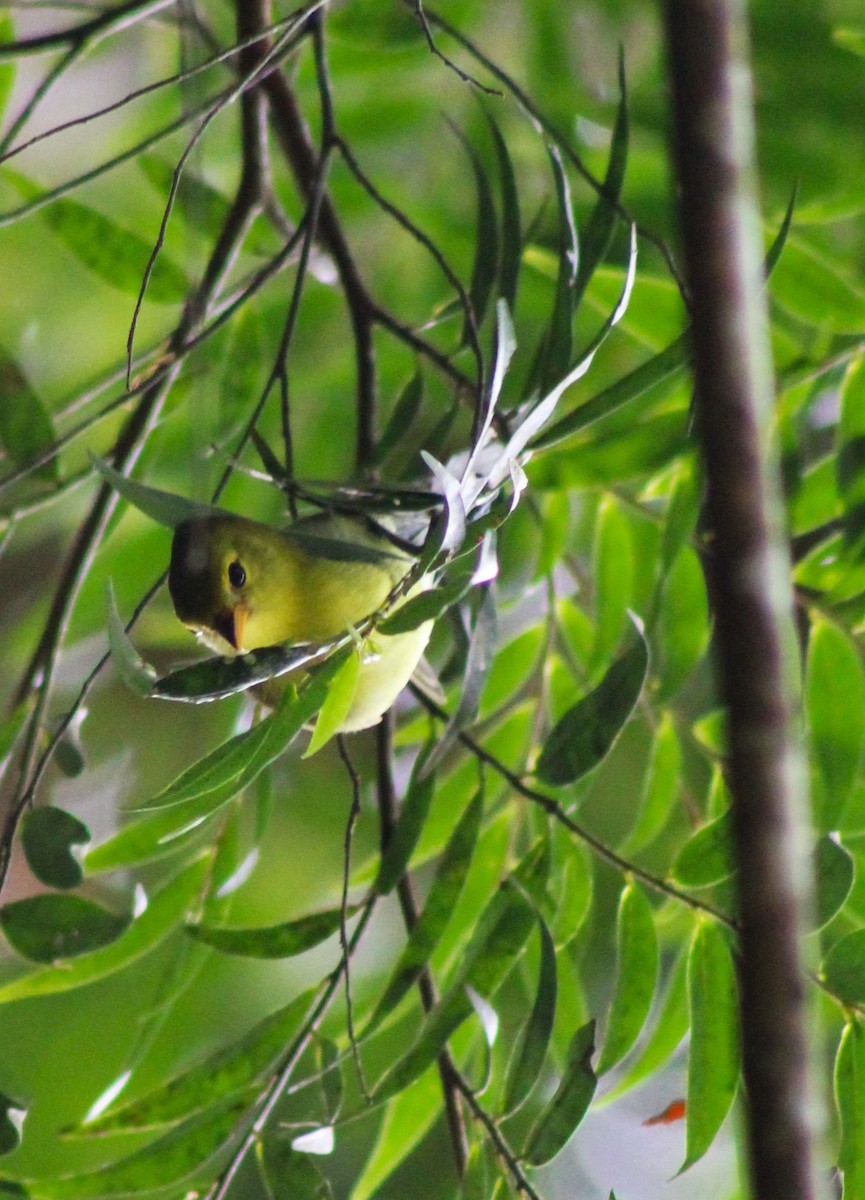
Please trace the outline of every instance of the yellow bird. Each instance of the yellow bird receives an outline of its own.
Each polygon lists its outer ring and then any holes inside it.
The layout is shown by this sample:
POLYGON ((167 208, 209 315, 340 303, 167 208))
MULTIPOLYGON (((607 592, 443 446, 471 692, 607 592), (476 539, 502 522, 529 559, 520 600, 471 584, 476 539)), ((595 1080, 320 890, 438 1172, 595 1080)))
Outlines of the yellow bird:
MULTIPOLYGON (((361 518, 324 513, 300 519, 282 530, 231 514, 214 513, 182 521, 174 530, 168 586, 178 618, 218 654, 233 655, 280 643, 323 643, 338 637, 377 611, 412 566, 413 558, 361 518)), ((353 703, 340 729, 352 732, 376 724, 411 677, 428 643, 432 621, 414 630, 389 637, 373 632, 362 647, 363 659, 353 703)))

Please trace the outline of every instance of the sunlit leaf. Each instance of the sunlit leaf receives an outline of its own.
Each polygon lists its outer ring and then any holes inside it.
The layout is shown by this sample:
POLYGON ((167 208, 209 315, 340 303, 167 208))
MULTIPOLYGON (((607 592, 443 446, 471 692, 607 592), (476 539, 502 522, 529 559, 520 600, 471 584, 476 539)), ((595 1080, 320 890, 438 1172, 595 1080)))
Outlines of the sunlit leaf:
POLYGON ((853 1018, 846 1025, 839 1044, 835 1064, 834 1082, 835 1096, 841 1128, 841 1138, 838 1153, 838 1167, 843 1176, 843 1200, 860 1200, 865 1194, 865 1093, 862 1082, 865 1071, 865 1031, 860 1020, 853 1018))
POLYGON ((442 1105, 442 1091, 441 1080, 437 1069, 433 1066, 388 1102, 383 1120, 374 1145, 350 1194, 350 1200, 369 1200, 408 1156, 440 1116, 442 1105))
POLYGON ((674 720, 670 712, 665 712, 654 734, 650 756, 635 824, 625 843, 625 849, 630 853, 640 849, 652 842, 665 826, 673 811, 679 792, 682 763, 682 752, 674 720))
POLYGON ((602 1049, 596 1072, 601 1075, 618 1063, 633 1046, 648 1015, 655 989, 658 967, 658 948, 652 908, 640 887, 631 882, 623 890, 618 907, 616 943, 616 980, 602 1049))
POLYGON ((680 883, 687 887, 698 888, 711 885, 729 877, 735 870, 733 847, 732 823, 729 813, 724 814, 695 832, 679 851, 672 868, 672 875, 680 883))
POLYGON ((719 927, 707 921, 700 921, 691 944, 688 966, 688 988, 691 1029, 688 1069, 686 1156, 680 1171, 684 1171, 703 1156, 713 1141, 732 1103, 738 1084, 739 1072, 738 1000, 735 970, 726 937, 719 927))

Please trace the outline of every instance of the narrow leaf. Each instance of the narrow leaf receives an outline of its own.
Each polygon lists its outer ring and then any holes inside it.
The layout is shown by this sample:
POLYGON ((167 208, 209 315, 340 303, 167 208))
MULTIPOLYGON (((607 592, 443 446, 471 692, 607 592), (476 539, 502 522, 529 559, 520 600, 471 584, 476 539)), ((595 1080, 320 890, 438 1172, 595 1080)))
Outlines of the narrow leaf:
POLYGON ((519 202, 515 176, 507 145, 495 120, 487 113, 487 117, 493 138, 498 167, 501 216, 501 241, 498 291, 512 314, 515 309, 522 248, 522 240, 519 202))
POLYGON ((91 460, 95 468, 127 502, 154 521, 173 529, 183 521, 220 514, 225 511, 209 505, 189 500, 181 496, 148 486, 119 473, 98 457, 91 453, 91 460))
MULTIPOLYGON (((16 363, 0 349, 0 443, 16 467, 25 467, 51 448, 55 441, 54 429, 48 411, 34 391, 16 363)), ((33 471, 40 477, 50 482, 58 479, 57 462, 55 457, 33 471)))
POLYGON ((563 1076, 555 1093, 538 1117, 527 1137, 525 1147, 520 1157, 533 1166, 540 1166, 554 1158, 565 1146, 584 1117, 595 1091, 597 1080, 591 1065, 591 1057, 594 1051, 595 1021, 590 1021, 575 1033, 570 1044, 563 1076))
POLYGON ((350 1200, 369 1200, 392 1175, 425 1135, 440 1115, 442 1107, 442 1094, 441 1079, 434 1065, 389 1102, 374 1145, 350 1194, 350 1200))
POLYGON ((818 617, 812 626, 806 666, 805 699, 811 746, 821 785, 816 790, 819 807, 817 817, 819 829, 824 833, 839 827, 861 764, 865 747, 865 677, 858 650, 839 627, 818 617))
POLYGON ((416 372, 406 385, 398 398, 387 424, 377 444, 374 459, 376 465, 381 465, 413 426, 420 410, 423 398, 424 380, 419 367, 416 372))
POLYGON ((679 740, 672 714, 665 712, 654 735, 649 763, 635 825, 626 840, 624 848, 630 854, 650 844, 665 826, 672 813, 679 793, 682 754, 679 740))
POLYGON ((597 1069, 599 1076, 618 1063, 634 1045, 649 1013, 656 985, 658 966, 658 948, 652 908, 640 887, 632 882, 622 891, 617 914, 617 951, 616 980, 603 1047, 597 1069))
POLYGON ((349 713, 357 690, 363 651, 362 647, 355 647, 354 652, 349 655, 336 672, 329 686, 326 697, 318 712, 314 728, 308 746, 301 757, 310 758, 327 744, 338 732, 349 713))
POLYGON ((555 181, 559 215, 558 272, 554 304, 546 335, 542 373, 542 391, 547 392, 569 370, 572 361, 575 288, 579 257, 578 239, 572 209, 569 186, 564 166, 558 150, 554 145, 549 151, 555 181))
POLYGON ((643 634, 639 633, 630 648, 612 664, 599 685, 570 709, 559 721, 547 739, 536 765, 536 773, 542 782, 553 785, 572 783, 596 767, 609 753, 635 706, 644 682, 648 667, 648 650, 643 634))
MULTIPOLYGON (((268 927, 244 928, 229 928, 199 924, 187 925, 187 932, 197 939, 226 954, 257 958, 286 958, 298 955, 328 939, 340 928, 342 910, 338 907, 309 914, 291 921, 268 927)), ((358 911, 359 905, 353 905, 346 910, 347 919, 358 911)))
POLYGON ((687 1001, 687 972, 688 956, 683 952, 676 961, 669 979, 660 1012, 649 1037, 624 1076, 604 1098, 611 1100, 651 1076, 668 1061, 688 1032, 689 1024, 687 1001))
POLYGON ((375 1008, 365 1029, 365 1036, 389 1014, 419 977, 437 944, 443 930, 453 913, 461 892, 475 851, 483 809, 483 797, 479 792, 468 806, 453 832, 441 857, 423 909, 398 960, 384 993, 375 1008))
POLYGON ((843 1200, 861 1200, 865 1195, 865 1089, 862 1084, 865 1077, 865 1032, 859 1019, 851 1019, 843 1031, 836 1057, 834 1079, 835 1096, 841 1128, 841 1139, 838 1154, 838 1167, 843 1176, 843 1200))
MULTIPOLYGON (((82 264, 110 286, 130 295, 138 295, 146 265, 152 250, 152 243, 139 235, 124 229, 98 211, 76 201, 58 198, 43 210, 43 217, 54 233, 82 264)), ((182 303, 190 286, 184 273, 163 251, 154 263, 145 297, 155 303, 182 303)))
MULTIPOLYGON (((492 189, 484 167, 473 146, 460 132, 455 130, 471 162, 475 182, 477 209, 475 239, 475 256, 469 288, 469 297, 477 328, 483 323, 498 268, 499 246, 498 227, 492 189)), ((467 345, 470 340, 470 325, 466 318, 460 344, 467 345)))
POLYGON ((239 1040, 224 1048, 145 1095, 112 1109, 67 1131, 76 1135, 94 1135, 123 1130, 146 1130, 175 1123, 230 1096, 267 1072, 283 1053, 302 1023, 315 998, 311 989, 262 1020, 239 1040))
POLYGON ((701 921, 696 928, 689 955, 688 982, 691 1034, 688 1069, 686 1156, 679 1173, 700 1159, 712 1143, 731 1105, 737 1089, 739 1074, 738 1003, 735 971, 726 937, 717 926, 707 921, 701 921))
POLYGON ((815 928, 822 928, 841 910, 852 888, 855 874, 855 867, 852 855, 832 837, 827 835, 819 840, 814 852, 814 867, 817 911, 815 928))
POLYGON ((556 1009, 557 989, 557 969, 555 948, 552 937, 545 922, 539 919, 540 959, 537 989, 531 1014, 509 1061, 502 1108, 504 1114, 513 1112, 525 1101, 539 1078, 552 1033, 556 1009))
POLYGON ((117 606, 113 583, 109 578, 106 584, 106 593, 108 616, 108 635, 112 659, 123 682, 131 691, 142 697, 147 697, 152 694, 156 673, 138 654, 128 636, 117 606))

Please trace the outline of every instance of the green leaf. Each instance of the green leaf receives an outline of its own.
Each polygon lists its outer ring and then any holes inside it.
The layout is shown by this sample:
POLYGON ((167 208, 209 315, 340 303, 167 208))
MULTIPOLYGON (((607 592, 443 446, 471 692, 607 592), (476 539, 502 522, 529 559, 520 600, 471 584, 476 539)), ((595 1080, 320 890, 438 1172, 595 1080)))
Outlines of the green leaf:
POLYGON ((14 708, 0 723, 0 768, 2 768, 8 756, 11 752, 30 711, 30 703, 24 700, 14 708))
POLYGON ((5 1093, 0 1092, 0 1155, 4 1155, 13 1151, 19 1146, 21 1139, 21 1127, 27 1112, 26 1106, 5 1093))
POLYGON ((696 928, 690 949, 688 967, 688 986, 691 1032, 688 1068, 686 1155, 680 1173, 700 1159, 712 1143, 731 1105, 737 1089, 739 1074, 738 1003, 735 970, 726 937, 716 924, 701 920, 696 928))
POLYGON ((203 1114, 129 1155, 93 1171, 80 1171, 72 1175, 23 1181, 32 1200, 104 1200, 172 1186, 172 1195, 182 1194, 180 1185, 194 1177, 238 1140, 244 1128, 242 1120, 253 1097, 251 1093, 203 1114))
POLYGON ((583 430, 590 425, 627 404, 638 399, 651 389, 663 383, 670 384, 683 375, 691 360, 690 330, 688 330, 663 350, 625 376, 620 378, 538 435, 532 444, 533 449, 549 448, 583 430))
MULTIPOLYGON (((89 270, 110 286, 132 296, 138 296, 146 266, 153 248, 153 242, 122 228, 101 213, 77 201, 59 198, 42 210, 44 220, 69 251, 89 270)), ((148 283, 146 299, 159 304, 180 304, 186 297, 190 284, 185 274, 162 250, 155 262, 148 283)))
POLYGON ((442 1087, 438 1070, 432 1066, 404 1090, 389 1101, 374 1145, 350 1194, 350 1200, 369 1200, 408 1156, 429 1130, 440 1115, 442 1106, 442 1087))
MULTIPOLYGON (((49 413, 15 362, 0 348, 0 444, 17 467, 25 467, 55 445, 55 434, 49 413)), ((51 482, 58 478, 57 456, 33 470, 37 476, 51 482)))
MULTIPOLYGON (((498 271, 498 230, 492 188, 481 160, 469 141, 456 131, 471 162, 475 182, 477 205, 475 248, 475 256, 469 290, 469 297, 478 329, 483 321, 498 271)), ((470 339, 470 327, 466 319, 461 339, 462 346, 468 344, 470 339)))
POLYGON ((486 112, 493 139, 498 168, 501 215, 501 238, 498 295, 502 297, 511 313, 515 311, 522 247, 521 221, 517 186, 512 163, 506 142, 497 124, 490 114, 486 112))
POLYGON ((670 1058, 688 1032, 689 1024, 687 1001, 687 977, 688 955, 681 952, 672 970, 666 989, 661 1009, 650 1035, 621 1080, 603 1097, 604 1101, 611 1100, 655 1074, 670 1058))
POLYGON ((435 789, 435 774, 423 770, 428 754, 422 751, 415 765, 396 825, 389 842, 383 854, 374 886, 375 891, 382 896, 388 894, 401 878, 416 847, 426 820, 435 789))
POLYGON ((428 621, 435 621, 467 594, 471 586, 471 579, 462 575, 458 575, 444 583, 413 596, 377 625, 378 631, 389 636, 410 631, 417 628, 428 621))
POLYGON ((323 674, 317 674, 310 679, 299 695, 290 687, 283 693, 278 706, 272 713, 250 729, 233 737, 187 769, 153 799, 129 811, 145 812, 210 800, 205 815, 217 809, 251 784, 258 775, 285 750, 324 698, 328 684, 323 674))
POLYGON ((0 985, 0 1003, 43 995, 49 995, 69 991, 119 972, 159 944, 196 904, 210 865, 210 856, 201 856, 151 897, 145 909, 116 941, 109 945, 82 955, 67 963, 61 968, 45 967, 0 985))
POLYGON ((632 853, 650 844, 665 826, 672 813, 679 794, 682 765, 682 752, 672 713, 664 712, 654 734, 649 762, 635 824, 624 845, 626 853, 632 853))
POLYGON ((619 1062, 633 1046, 648 1016, 655 990, 658 968, 658 948, 652 909, 641 888, 631 882, 623 890, 618 907, 617 922, 617 959, 615 987, 602 1051, 596 1070, 599 1077, 619 1062))
POLYGON ((22 843, 28 863, 35 876, 48 887, 71 888, 79 884, 83 876, 82 868, 73 850, 73 846, 89 844, 91 835, 86 825, 65 810, 51 806, 32 809, 26 813, 21 826, 22 843))
POLYGON ((397 400, 386 426, 376 446, 374 460, 377 465, 384 463, 409 430, 411 430, 420 411, 424 392, 424 378, 419 366, 415 373, 403 389, 397 400))
POLYGON ((0 926, 13 949, 33 962, 49 963, 83 954, 114 942, 129 924, 129 918, 112 913, 96 903, 81 896, 49 893, 35 896, 9 903, 0 908, 0 926))
POLYGON ((865 676, 857 649, 841 629, 821 617, 814 620, 809 641, 806 670, 805 699, 811 747, 820 782, 815 799, 819 802, 817 824, 821 831, 828 832, 839 827, 861 764, 865 747, 865 676))
POLYGON ((618 206, 624 181, 628 153, 629 133, 629 121, 624 61, 624 51, 620 49, 619 68, 619 81, 621 98, 611 141, 609 159, 603 187, 583 232, 581 243, 581 258, 575 288, 575 302, 578 304, 597 266, 601 263, 609 248, 618 222, 622 219, 618 211, 618 206))
POLYGON ((377 1026, 395 1007, 421 974, 454 910, 460 895, 475 851, 483 810, 483 797, 479 792, 468 806, 453 832, 441 857, 423 909, 394 968, 390 979, 365 1028, 364 1036, 377 1026))
POLYGON ((720 708, 713 710, 695 722, 692 727, 692 732, 697 741, 714 755, 718 757, 726 757, 728 752, 727 733, 727 714, 725 709, 720 708))
POLYGON ((831 257, 823 248, 811 243, 801 234, 792 234, 787 238, 783 253, 773 271, 771 285, 772 298, 788 313, 822 330, 854 334, 865 324, 865 293, 840 260, 831 257))
POLYGON ((697 888, 708 886, 730 877, 735 871, 732 824, 729 812, 725 812, 722 816, 699 829, 684 845, 679 852, 672 867, 672 875, 683 886, 697 888))
MULTIPOLYGON (((0 64, 0 119, 4 115, 7 104, 15 83, 17 69, 14 59, 0 64)), ((5 12, 0 19, 0 43, 11 43, 15 41, 15 30, 13 22, 9 14, 5 12)))
POLYGON ((91 454, 91 460, 95 468, 127 502, 151 519, 172 529, 182 522, 193 519, 224 514, 224 510, 146 485, 119 473, 95 455, 91 454))
POLYGON ((574 782, 596 767, 609 753, 635 706, 644 682, 648 667, 648 653, 645 640, 639 632, 630 648, 612 664, 598 686, 570 709, 560 720, 549 735, 536 765, 536 774, 543 783, 561 785, 574 782))
POLYGON ((843 1176, 843 1200, 861 1200, 865 1195, 865 1090, 862 1085, 865 1074, 865 1032, 859 1019, 851 1019, 845 1027, 839 1045, 835 1062, 834 1083, 835 1096, 841 1128, 841 1135, 837 1164, 843 1176))
POLYGON ((865 1003, 865 929, 859 929, 843 937, 830 948, 820 967, 820 974, 827 988, 844 1003, 858 1005, 865 1003))
POLYGON ((418 1078, 433 1062, 450 1036, 475 1011, 466 987, 488 1000, 519 959, 534 922, 533 911, 515 887, 509 886, 496 894, 479 921, 471 944, 464 955, 457 979, 443 999, 427 1016, 414 1044, 384 1075, 372 1091, 374 1102, 388 1099, 418 1078))
POLYGON ((684 545, 679 551, 663 583, 661 607, 657 629, 659 649, 659 669, 662 697, 672 696, 680 690, 705 653, 710 637, 708 602, 703 572, 698 555, 690 545, 684 545))
POLYGON ((557 970, 555 946, 546 923, 539 919, 540 955, 538 982, 532 1011, 509 1060, 501 1113, 508 1114, 519 1108, 530 1094, 540 1075, 552 1034, 556 1009, 557 987, 557 970))
POLYGON ((255 1149, 267 1194, 273 1200, 289 1197, 293 1200, 331 1200, 332 1194, 328 1184, 316 1163, 314 1155, 295 1150, 284 1130, 268 1131, 257 1140, 255 1149))
MULTIPOLYGON (((230 928, 196 924, 187 925, 187 933, 223 953, 263 959, 293 957, 323 942, 340 929, 342 910, 338 907, 309 914, 291 921, 267 927, 230 928)), ((361 906, 353 905, 346 909, 346 918, 353 916, 361 906)))
POLYGON ((128 636, 117 606, 113 583, 109 578, 106 584, 106 593, 108 616, 108 629, 109 643, 112 659, 123 682, 133 693, 145 698, 151 695, 156 678, 156 673, 138 654, 128 636))
POLYGON ((554 1158, 565 1146, 585 1115, 595 1091, 597 1079, 591 1065, 591 1057, 594 1051, 594 1039, 595 1021, 590 1021, 576 1032, 571 1041, 562 1078, 555 1093, 539 1115, 527 1136, 525 1147, 520 1157, 532 1166, 540 1166, 554 1158))
POLYGON ((817 842, 814 853, 814 865, 817 913, 816 928, 822 928, 841 910, 849 895, 853 885, 855 870, 854 862, 851 854, 831 836, 826 835, 817 842))
POLYGON ((594 539, 592 576, 595 587, 595 609, 596 641, 593 661, 598 663, 606 661, 616 648, 628 623, 628 610, 632 603, 633 573, 633 551, 630 524, 614 498, 605 496, 599 508, 594 539))
POLYGON ((153 1129, 178 1122, 232 1095, 269 1071, 285 1052, 315 1000, 315 992, 312 988, 259 1022, 239 1040, 209 1056, 201 1062, 168 1080, 165 1084, 121 1106, 114 1107, 68 1131, 75 1135, 101 1135, 108 1132, 153 1129))
POLYGON ((553 146, 548 149, 555 180, 559 220, 559 235, 557 248, 558 270, 554 304, 545 338, 541 384, 542 395, 548 393, 561 378, 567 374, 572 364, 573 344, 573 321, 575 298, 575 283, 578 269, 579 251, 576 228, 573 215, 568 180, 558 149, 553 146))
POLYGON ((314 728, 308 746, 301 757, 308 758, 314 755, 336 735, 348 715, 356 694, 361 665, 362 648, 356 646, 336 672, 331 682, 325 699, 318 712, 314 728))

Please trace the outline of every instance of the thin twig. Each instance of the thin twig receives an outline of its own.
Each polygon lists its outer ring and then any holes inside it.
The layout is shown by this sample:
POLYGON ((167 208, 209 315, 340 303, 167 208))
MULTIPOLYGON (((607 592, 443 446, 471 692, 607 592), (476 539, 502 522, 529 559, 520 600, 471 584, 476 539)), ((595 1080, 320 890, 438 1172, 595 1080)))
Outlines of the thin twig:
POLYGON ((369 1100, 369 1093, 355 1032, 351 986, 349 943, 346 920, 350 882, 351 858, 354 831, 361 812, 361 781, 348 750, 345 736, 341 734, 336 738, 339 755, 347 771, 351 785, 352 801, 345 827, 342 890, 340 909, 340 942, 343 958, 343 972, 346 1006, 346 1023, 349 1042, 361 1092, 365 1099, 369 1100))

